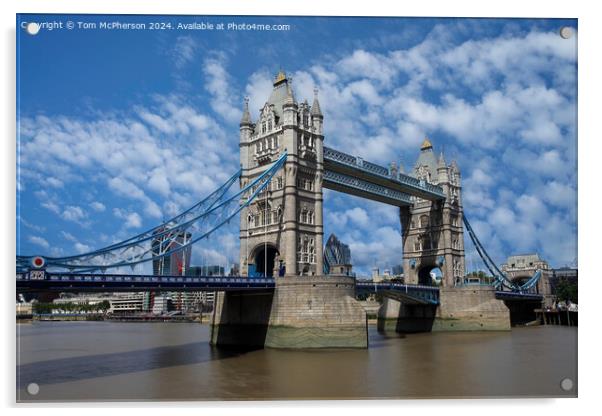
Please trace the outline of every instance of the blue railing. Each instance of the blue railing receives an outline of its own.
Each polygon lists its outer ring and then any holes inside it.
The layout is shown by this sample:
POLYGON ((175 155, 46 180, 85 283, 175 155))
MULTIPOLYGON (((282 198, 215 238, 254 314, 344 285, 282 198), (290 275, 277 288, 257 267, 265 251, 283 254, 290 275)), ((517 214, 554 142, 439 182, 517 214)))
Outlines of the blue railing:
POLYGON ((377 198, 390 200, 393 205, 412 205, 413 202, 410 196, 402 192, 356 178, 344 174, 326 170, 324 173, 324 186, 329 189, 329 185, 333 185, 358 191, 367 193, 373 195, 377 198))
POLYGON ((431 286, 404 284, 400 283, 386 282, 356 281, 356 293, 375 293, 387 291, 391 291, 395 293, 418 303, 429 304, 435 305, 439 304, 439 288, 431 286))
POLYGON ((17 290, 49 290, 53 291, 62 290, 102 290, 106 291, 121 290, 137 291, 178 289, 217 291, 231 289, 262 289, 275 287, 275 280, 271 278, 248 278, 240 276, 168 276, 146 275, 102 274, 67 273, 49 273, 44 271, 34 270, 35 274, 25 273, 16 274, 17 290))
POLYGON ((379 178, 386 179, 406 185, 410 188, 430 195, 436 198, 445 198, 445 195, 441 187, 402 173, 392 176, 387 168, 375 164, 364 160, 324 146, 324 160, 344 165, 350 168, 355 169, 378 176, 379 178))

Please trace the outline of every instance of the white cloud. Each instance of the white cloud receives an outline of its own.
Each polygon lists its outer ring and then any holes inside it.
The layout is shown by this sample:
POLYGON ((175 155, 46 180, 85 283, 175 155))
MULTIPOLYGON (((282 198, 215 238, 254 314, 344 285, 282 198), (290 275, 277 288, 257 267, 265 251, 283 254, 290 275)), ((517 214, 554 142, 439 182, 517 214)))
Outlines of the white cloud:
POLYGON ((178 36, 173 47, 171 55, 174 61, 176 68, 180 69, 193 60, 197 46, 195 40, 190 36, 178 36))
POLYGON ((143 204, 143 209, 145 213, 151 217, 160 218, 162 214, 160 207, 153 201, 136 185, 134 183, 119 177, 109 179, 108 184, 110 188, 120 195, 124 197, 141 201, 143 204))
POLYGON ((118 208, 114 208, 113 211, 114 215, 119 218, 125 220, 124 227, 127 228, 138 228, 142 226, 142 219, 138 213, 134 212, 127 212, 123 210, 118 208))
POLYGON ((157 192, 164 197, 168 196, 171 190, 169 181, 167 178, 167 172, 161 168, 157 168, 151 172, 150 177, 148 181, 148 185, 149 189, 157 192))
POLYGON ((100 202, 99 201, 95 201, 91 203, 90 202, 90 206, 94 211, 99 212, 103 212, 106 210, 106 206, 100 202))
POLYGON ((47 240, 41 237, 37 236, 29 236, 28 240, 32 243, 45 249, 48 249, 50 246, 47 240))
POLYGON ((61 231, 61 235, 67 240, 71 242, 76 242, 78 241, 75 236, 72 235, 72 234, 65 231, 61 231))
POLYGON ((79 206, 66 206, 61 215, 63 219, 74 222, 79 223, 87 217, 87 213, 79 206))
POLYGON ((251 75, 245 89, 246 94, 249 98, 249 108, 252 120, 256 120, 260 110, 268 99, 273 88, 273 83, 271 75, 266 71, 258 71, 251 75))
POLYGON ((74 248, 77 253, 80 254, 89 252, 91 249, 91 247, 85 244, 78 242, 77 241, 74 245, 74 248))
POLYGON ((551 181, 546 184, 543 193, 543 198, 550 203, 558 207, 574 207, 577 202, 577 191, 573 186, 555 181, 551 181))
POLYGON ((51 201, 41 202, 41 206, 55 213, 55 214, 59 214, 60 212, 60 207, 55 203, 51 201))
POLYGON ((240 121, 242 114, 242 105, 233 98, 236 96, 235 90, 231 85, 232 81, 228 73, 225 68, 226 62, 226 58, 225 54, 216 52, 211 54, 204 62, 203 67, 203 71, 206 79, 205 88, 212 96, 211 105, 212 109, 221 117, 228 122, 233 124, 240 121))
POLYGON ((50 177, 46 179, 46 183, 50 186, 56 188, 61 188, 63 187, 63 183, 62 181, 58 179, 53 177, 50 177))

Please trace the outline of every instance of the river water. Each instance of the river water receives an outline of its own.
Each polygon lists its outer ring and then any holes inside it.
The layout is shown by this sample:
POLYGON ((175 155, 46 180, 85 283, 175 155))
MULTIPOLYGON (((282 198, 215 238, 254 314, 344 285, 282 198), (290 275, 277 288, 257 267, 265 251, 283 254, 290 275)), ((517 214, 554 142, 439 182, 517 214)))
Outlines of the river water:
POLYGON ((576 397, 577 363, 577 329, 557 326, 514 328, 509 332, 428 333, 386 338, 371 325, 369 332, 370 348, 365 350, 283 350, 227 351, 211 347, 208 343, 210 327, 196 323, 125 323, 108 322, 36 322, 17 325, 17 401, 191 400, 425 398, 478 397, 576 397), (560 384, 563 378, 571 378, 576 386, 569 392, 562 391, 560 384), (31 382, 40 385, 37 395, 28 394, 27 387, 31 382))

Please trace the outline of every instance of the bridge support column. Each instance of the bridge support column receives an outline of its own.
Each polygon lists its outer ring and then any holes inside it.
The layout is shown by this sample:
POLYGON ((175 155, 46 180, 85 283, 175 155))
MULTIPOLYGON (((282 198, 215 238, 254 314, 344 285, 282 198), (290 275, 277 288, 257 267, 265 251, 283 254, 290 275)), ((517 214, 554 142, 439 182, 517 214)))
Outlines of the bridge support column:
POLYGON ((367 348, 368 344, 366 312, 354 296, 355 290, 354 278, 345 277, 309 277, 282 278, 277 281, 265 346, 273 348, 367 348))
POLYGON ((468 286, 464 287, 440 288, 440 303, 433 326, 433 331, 449 331, 496 330, 510 330, 510 312, 503 301, 495 298, 495 290, 489 287, 468 286))
POLYGON ((442 331, 473 331, 510 330, 510 311, 503 301, 495 298, 495 292, 494 288, 470 287, 440 288, 440 304, 436 306, 413 304, 392 298, 385 298, 378 314, 378 329, 382 332, 412 333, 417 332, 442 331))
POLYGON ((377 326, 379 332, 390 333, 404 333, 431 332, 436 315, 437 305, 410 304, 393 298, 385 297, 383 303, 379 309, 378 313, 377 326))
POLYGON ((211 344, 219 346, 259 347, 281 348, 367 348, 368 342, 366 313, 360 303, 354 298, 355 286, 353 277, 309 277, 278 278, 274 293, 236 292, 220 293, 217 297, 212 323, 211 344))
POLYGON ((210 343, 217 346, 255 348, 260 348, 264 346, 272 305, 273 291, 269 290, 264 292, 248 291, 219 292, 216 294, 214 310, 212 317, 210 343))

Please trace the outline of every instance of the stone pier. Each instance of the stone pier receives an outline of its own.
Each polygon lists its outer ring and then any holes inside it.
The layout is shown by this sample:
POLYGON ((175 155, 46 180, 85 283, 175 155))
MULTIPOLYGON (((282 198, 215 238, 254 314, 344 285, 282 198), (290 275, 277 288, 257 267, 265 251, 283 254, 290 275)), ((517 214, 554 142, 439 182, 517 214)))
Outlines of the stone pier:
POLYGON ((263 346, 271 348, 368 348, 367 323, 365 311, 354 296, 354 279, 349 277, 297 277, 278 278, 274 293, 234 292, 220 293, 217 297, 212 323, 212 344, 220 346, 263 346))
POLYGON ((378 327, 380 331, 404 333, 438 331, 474 331, 478 330, 487 331, 510 330, 510 311, 503 301, 495 298, 495 289, 486 287, 454 287, 454 288, 440 288, 440 304, 436 306, 409 304, 388 297, 379 310, 378 319, 378 327))

